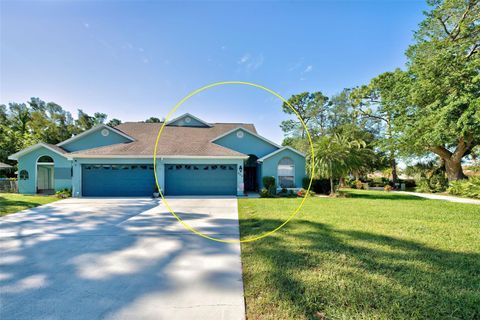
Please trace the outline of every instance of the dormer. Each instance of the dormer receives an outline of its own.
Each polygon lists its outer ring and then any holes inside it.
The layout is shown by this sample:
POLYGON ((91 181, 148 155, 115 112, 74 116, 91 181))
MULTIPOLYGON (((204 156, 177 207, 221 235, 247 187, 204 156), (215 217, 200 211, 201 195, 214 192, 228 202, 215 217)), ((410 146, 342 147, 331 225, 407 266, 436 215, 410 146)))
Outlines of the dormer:
POLYGON ((189 113, 186 113, 172 120, 168 121, 166 125, 169 126, 193 127, 213 127, 210 124, 194 116, 189 113))

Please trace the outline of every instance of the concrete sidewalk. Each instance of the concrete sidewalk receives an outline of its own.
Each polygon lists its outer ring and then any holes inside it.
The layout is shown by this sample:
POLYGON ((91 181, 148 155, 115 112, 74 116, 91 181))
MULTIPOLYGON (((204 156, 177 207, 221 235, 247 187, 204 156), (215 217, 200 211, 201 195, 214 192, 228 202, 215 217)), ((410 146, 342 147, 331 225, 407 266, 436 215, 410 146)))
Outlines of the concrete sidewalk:
MULTIPOLYGON (((0 319, 231 319, 241 319, 245 318, 242 275, 239 243, 227 244, 204 239, 185 230, 164 206, 154 199, 68 199, 0 218, 0 319)), ((238 239, 237 199, 233 198, 192 198, 188 199, 167 199, 171 207, 188 223, 200 231, 221 239, 238 239)))
POLYGON ((480 200, 465 198, 456 197, 443 195, 434 194, 422 193, 415 192, 399 191, 395 191, 401 193, 408 194, 424 198, 436 200, 441 200, 453 202, 471 204, 475 204, 480 205, 480 200))

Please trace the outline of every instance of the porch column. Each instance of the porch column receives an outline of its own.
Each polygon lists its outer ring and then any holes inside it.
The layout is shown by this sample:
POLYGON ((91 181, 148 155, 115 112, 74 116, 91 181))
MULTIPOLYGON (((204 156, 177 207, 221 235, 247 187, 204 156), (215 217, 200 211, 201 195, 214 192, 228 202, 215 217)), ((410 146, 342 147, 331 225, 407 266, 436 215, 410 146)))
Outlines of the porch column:
POLYGON ((81 178, 82 174, 81 169, 81 164, 77 160, 73 160, 72 166, 73 166, 72 187, 72 196, 75 197, 80 197, 82 196, 81 189, 82 191, 81 184, 81 178))
POLYGON ((243 196, 244 194, 244 169, 245 171, 244 165, 244 161, 242 160, 237 160, 236 165, 237 163, 237 196, 243 196))

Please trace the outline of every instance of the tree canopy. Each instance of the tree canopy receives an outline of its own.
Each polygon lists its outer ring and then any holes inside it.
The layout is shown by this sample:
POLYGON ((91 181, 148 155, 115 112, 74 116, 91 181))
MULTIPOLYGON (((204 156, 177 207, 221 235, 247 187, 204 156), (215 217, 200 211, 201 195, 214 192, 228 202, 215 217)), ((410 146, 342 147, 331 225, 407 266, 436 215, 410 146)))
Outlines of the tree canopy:
MULTIPOLYGON (((375 139, 368 145, 379 154, 384 152, 390 164, 394 181, 396 176, 397 157, 422 157, 435 154, 440 158, 450 181, 465 178, 462 169, 462 161, 464 157, 477 154, 480 140, 480 0, 429 0, 428 4, 432 7, 414 34, 414 43, 406 50, 407 62, 404 70, 399 69, 381 74, 371 80, 369 84, 343 92, 331 98, 317 99, 315 94, 304 93, 292 96, 291 103, 298 107, 300 115, 306 115, 309 129, 315 135, 320 136, 333 133, 354 133, 373 134, 375 139), (325 118, 325 113, 332 115, 325 118)), ((298 123, 292 120, 283 122, 281 127, 288 136, 283 143, 303 147, 299 134, 290 134, 298 131, 298 123)))
MULTIPOLYGON (((39 142, 43 142, 52 144, 56 144, 93 127, 100 124, 104 124, 108 118, 107 114, 99 112, 89 115, 81 109, 78 110, 77 120, 73 118, 70 112, 66 111, 59 105, 53 102, 46 102, 38 98, 32 98, 26 103, 19 103, 13 102, 6 105, 0 105, 0 162, 15 164, 8 160, 8 156, 22 149, 39 142)), ((113 127, 121 124, 121 120, 113 118, 106 124, 113 127)), ((145 122, 152 122, 157 118, 151 117, 145 122)))

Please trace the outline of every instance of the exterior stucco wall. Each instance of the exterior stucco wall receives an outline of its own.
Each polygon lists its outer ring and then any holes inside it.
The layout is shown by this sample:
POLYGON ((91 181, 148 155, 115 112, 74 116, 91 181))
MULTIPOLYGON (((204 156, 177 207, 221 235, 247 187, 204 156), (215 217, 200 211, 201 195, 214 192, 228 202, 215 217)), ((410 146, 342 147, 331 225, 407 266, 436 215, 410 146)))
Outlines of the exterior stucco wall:
POLYGON ((246 131, 240 128, 234 131, 227 135, 213 142, 217 144, 225 147, 242 153, 247 155, 252 154, 257 155, 258 159, 279 149, 275 146, 253 135, 246 131), (236 133, 241 130, 244 134, 242 138, 238 137, 236 133))
POLYGON ((123 136, 109 129, 109 134, 106 136, 102 136, 101 131, 105 128, 101 127, 98 129, 93 131, 86 135, 81 137, 77 140, 75 140, 61 146, 61 147, 70 152, 72 152, 94 148, 114 144, 130 142, 130 140, 123 136))
MULTIPOLYGON (((191 159, 169 158, 159 158, 156 162, 156 172, 159 185, 161 189, 165 189, 165 164, 233 164, 237 165, 237 195, 242 195, 244 190, 243 175, 243 159, 191 159)), ((149 158, 124 158, 120 159, 116 158, 107 158, 85 159, 75 159, 73 162, 73 176, 72 180, 73 190, 72 194, 76 197, 82 197, 82 164, 153 164, 153 159, 149 158)))
POLYGON ((28 180, 18 180, 18 192, 24 194, 36 194, 37 178, 37 160, 42 156, 50 156, 54 161, 54 187, 56 191, 67 188, 72 188, 72 181, 71 176, 72 166, 72 162, 64 157, 46 148, 42 147, 21 156, 18 160, 18 170, 19 174, 23 170, 27 171, 29 176, 28 180))
MULTIPOLYGON (((260 176, 271 176, 275 177, 275 181, 278 187, 278 177, 277 173, 278 163, 282 158, 287 157, 291 158, 293 160, 295 167, 295 188, 302 188, 302 180, 306 175, 306 161, 304 157, 290 150, 286 149, 264 160, 261 164, 260 176)), ((260 181, 259 186, 263 187, 262 179, 260 177, 260 181)))

